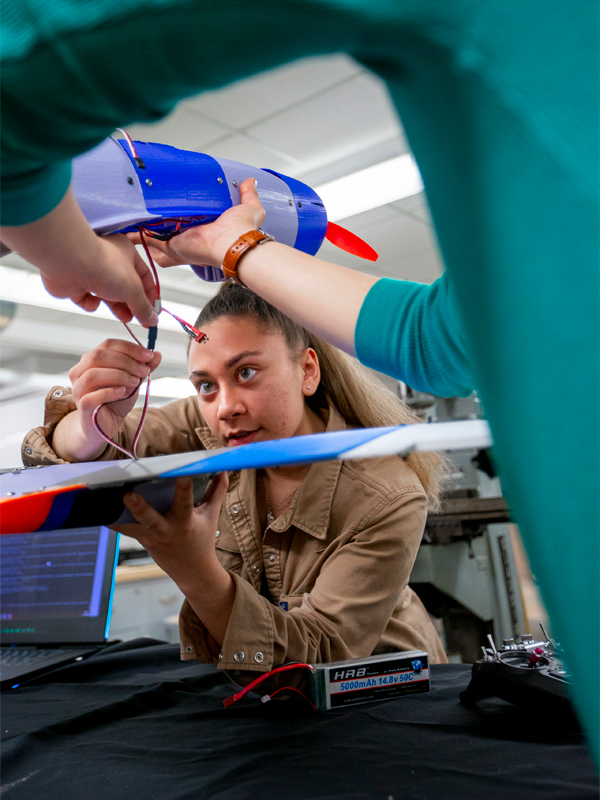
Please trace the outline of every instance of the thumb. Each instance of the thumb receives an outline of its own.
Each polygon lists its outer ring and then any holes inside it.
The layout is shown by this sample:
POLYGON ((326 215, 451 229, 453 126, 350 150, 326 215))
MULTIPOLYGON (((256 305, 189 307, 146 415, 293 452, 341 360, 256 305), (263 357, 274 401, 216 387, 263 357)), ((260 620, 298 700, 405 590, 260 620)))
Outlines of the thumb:
POLYGON ((247 178, 240 186, 240 196, 241 204, 246 205, 253 206, 262 210, 262 206, 260 200, 257 189, 257 182, 255 178, 247 178))
POLYGON ((227 473, 223 472, 216 475, 213 479, 205 493, 200 509, 210 511, 220 509, 226 495, 229 483, 227 473))
POLYGON ((125 303, 134 317, 136 317, 142 326, 148 328, 158 325, 158 315, 148 300, 140 280, 133 294, 125 303))

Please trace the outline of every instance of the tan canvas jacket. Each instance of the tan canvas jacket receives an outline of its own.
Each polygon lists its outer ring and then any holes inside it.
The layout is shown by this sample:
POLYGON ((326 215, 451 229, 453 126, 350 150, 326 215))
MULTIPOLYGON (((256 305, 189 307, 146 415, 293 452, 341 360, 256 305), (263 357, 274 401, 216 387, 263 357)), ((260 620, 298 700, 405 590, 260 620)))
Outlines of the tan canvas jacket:
MULTIPOLYGON (((264 672, 287 661, 326 662, 397 650, 425 649, 433 662, 446 662, 444 649, 424 607, 407 582, 422 538, 426 517, 426 497, 417 476, 403 460, 396 456, 379 459, 314 463, 289 509, 262 531, 256 506, 256 478, 254 469, 229 474, 230 486, 221 512, 215 545, 220 563, 231 573, 236 585, 235 601, 223 644, 220 649, 186 601, 180 615, 181 658, 217 662, 220 669, 264 672), (270 597, 262 596, 266 586, 270 597)), ((217 443, 200 414, 196 399, 192 397, 149 410, 137 454, 145 456, 217 447, 217 443)), ((62 463, 51 448, 54 427, 75 406, 70 390, 56 386, 48 393, 44 426, 28 432, 23 444, 24 464, 62 463)), ((139 419, 139 410, 132 411, 116 441, 129 447, 139 419)), ((331 407, 326 430, 342 430, 347 426, 337 411, 331 407)), ((101 460, 123 457, 114 448, 108 447, 101 460)))

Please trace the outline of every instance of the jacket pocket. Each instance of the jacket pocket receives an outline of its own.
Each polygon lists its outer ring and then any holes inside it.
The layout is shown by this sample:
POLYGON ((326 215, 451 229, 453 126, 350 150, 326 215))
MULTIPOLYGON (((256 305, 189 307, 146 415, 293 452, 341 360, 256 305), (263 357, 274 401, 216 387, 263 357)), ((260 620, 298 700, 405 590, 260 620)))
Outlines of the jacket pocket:
POLYGON ((223 546, 223 544, 229 545, 226 543, 216 543, 215 548, 216 554, 220 564, 227 570, 240 574, 243 564, 243 558, 240 551, 231 546, 223 546))

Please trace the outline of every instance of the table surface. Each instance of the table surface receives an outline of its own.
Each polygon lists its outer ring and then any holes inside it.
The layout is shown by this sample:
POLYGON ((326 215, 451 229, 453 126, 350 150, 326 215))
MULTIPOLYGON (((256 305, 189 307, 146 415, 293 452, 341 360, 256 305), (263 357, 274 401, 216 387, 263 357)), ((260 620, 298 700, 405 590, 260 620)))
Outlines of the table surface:
POLYGON ((263 703, 251 694, 230 709, 223 708, 223 700, 235 691, 229 680, 211 665, 179 661, 178 647, 143 638, 111 646, 83 662, 55 670, 50 677, 2 694, 2 792, 10 800, 80 800, 284 800, 484 800, 580 800, 598 797, 598 777, 580 732, 566 731, 497 699, 487 700, 476 709, 464 708, 457 698, 471 676, 467 665, 433 665, 431 693, 325 712, 303 712, 283 703, 263 703))
POLYGON ((115 571, 115 583, 124 583, 154 579, 158 578, 160 579, 169 577, 157 564, 140 564, 136 565, 135 562, 132 564, 123 564, 117 567, 115 571))

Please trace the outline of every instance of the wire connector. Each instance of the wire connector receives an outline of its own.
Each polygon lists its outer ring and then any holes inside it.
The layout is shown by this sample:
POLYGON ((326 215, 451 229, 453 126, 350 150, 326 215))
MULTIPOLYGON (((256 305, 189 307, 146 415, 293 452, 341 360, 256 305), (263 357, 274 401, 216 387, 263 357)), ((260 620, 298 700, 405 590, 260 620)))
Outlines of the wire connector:
MULTIPOLYGON (((223 701, 224 708, 228 708, 239 700, 261 683, 273 675, 290 670, 301 669, 314 670, 313 666, 306 663, 300 662, 298 663, 286 664, 275 668, 259 676, 234 695, 227 698, 223 701)), ((287 689, 289 688, 296 692, 292 687, 284 687, 287 689)), ((261 702, 266 702, 262 697, 261 702)))
POLYGON ((158 326, 153 326, 148 329, 148 333, 147 348, 153 352, 155 349, 157 338, 158 326))
POLYGON ((140 169, 146 169, 145 163, 141 157, 137 156, 138 157, 134 157, 134 159, 136 166, 140 169))

